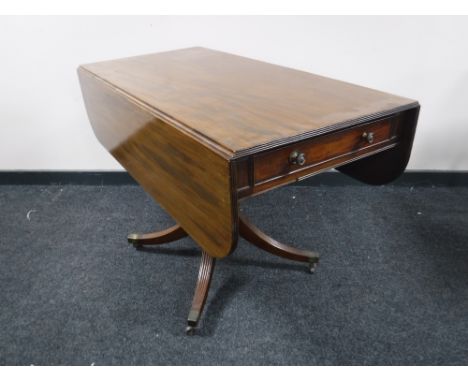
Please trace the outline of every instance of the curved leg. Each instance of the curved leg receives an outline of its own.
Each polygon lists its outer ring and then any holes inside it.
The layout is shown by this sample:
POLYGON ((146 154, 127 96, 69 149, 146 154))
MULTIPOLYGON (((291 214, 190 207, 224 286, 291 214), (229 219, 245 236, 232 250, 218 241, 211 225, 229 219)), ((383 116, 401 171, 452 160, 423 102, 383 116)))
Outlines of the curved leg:
POLYGON ((143 245, 160 244, 171 242, 182 238, 188 235, 183 228, 178 225, 174 225, 174 226, 164 230, 152 233, 142 234, 130 234, 127 238, 129 243, 131 243, 137 248, 143 245))
POLYGON ((239 232, 242 237, 251 243, 268 252, 287 259, 309 263, 309 269, 312 274, 314 272, 319 260, 319 256, 318 253, 310 251, 298 249, 281 243, 272 238, 264 233, 259 229, 248 221, 245 216, 241 215, 239 217, 239 232))
POLYGON ((197 283, 191 309, 188 318, 188 325, 185 332, 189 335, 193 335, 198 322, 203 310, 206 300, 211 281, 213 271, 215 262, 214 258, 210 256, 203 250, 202 254, 197 283))

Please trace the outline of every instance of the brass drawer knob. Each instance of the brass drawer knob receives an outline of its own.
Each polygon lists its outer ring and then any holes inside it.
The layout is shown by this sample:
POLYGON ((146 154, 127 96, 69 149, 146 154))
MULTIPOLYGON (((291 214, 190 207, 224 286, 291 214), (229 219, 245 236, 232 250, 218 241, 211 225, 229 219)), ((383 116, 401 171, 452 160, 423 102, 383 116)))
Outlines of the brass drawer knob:
POLYGON ((289 160, 290 164, 295 164, 300 166, 304 165, 306 161, 305 154, 296 150, 289 155, 289 160))
POLYGON ((372 132, 365 132, 362 134, 362 138, 369 143, 373 143, 374 139, 374 133, 372 132))

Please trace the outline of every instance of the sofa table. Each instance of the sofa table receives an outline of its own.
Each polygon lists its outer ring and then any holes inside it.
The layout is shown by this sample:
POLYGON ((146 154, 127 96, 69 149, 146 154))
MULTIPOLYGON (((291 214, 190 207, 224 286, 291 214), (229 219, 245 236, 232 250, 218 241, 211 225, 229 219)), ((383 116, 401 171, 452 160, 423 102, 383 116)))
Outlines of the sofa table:
POLYGON ((186 332, 192 335, 200 318, 210 285, 215 259, 225 257, 234 251, 239 236, 270 253, 289 259, 306 263, 310 271, 314 271, 319 259, 316 253, 287 246, 269 237, 239 213, 239 202, 244 199, 333 168, 361 181, 371 184, 382 184, 392 181, 403 172, 409 159, 419 111, 419 104, 412 100, 316 75, 204 48, 191 48, 83 65, 77 68, 86 108, 93 130, 101 143, 154 199, 173 217, 178 224, 161 232, 128 235, 128 241, 136 247, 170 242, 188 235, 201 247, 201 263, 186 332))

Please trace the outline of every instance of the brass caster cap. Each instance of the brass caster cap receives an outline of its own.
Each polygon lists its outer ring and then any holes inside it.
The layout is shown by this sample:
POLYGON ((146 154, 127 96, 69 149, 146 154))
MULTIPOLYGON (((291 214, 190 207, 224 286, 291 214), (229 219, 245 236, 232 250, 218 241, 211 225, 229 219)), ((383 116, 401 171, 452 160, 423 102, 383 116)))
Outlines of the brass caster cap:
POLYGON ((309 266, 309 273, 314 274, 318 263, 314 262, 316 263, 310 263, 309 266))

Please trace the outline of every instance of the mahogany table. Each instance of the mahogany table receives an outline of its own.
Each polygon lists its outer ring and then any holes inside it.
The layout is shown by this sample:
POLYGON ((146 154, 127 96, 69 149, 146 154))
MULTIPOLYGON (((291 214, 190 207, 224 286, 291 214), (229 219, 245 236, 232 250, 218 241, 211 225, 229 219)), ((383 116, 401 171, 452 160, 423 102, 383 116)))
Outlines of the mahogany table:
POLYGON ((128 241, 136 246, 166 243, 188 235, 201 247, 202 253, 199 273, 188 321, 187 333, 192 334, 199 320, 207 295, 216 258, 222 258, 234 251, 239 236, 275 255, 306 263, 313 272, 320 258, 316 253, 287 246, 267 236, 239 213, 239 202, 243 199, 333 168, 361 181, 371 184, 382 184, 392 181, 403 172, 409 159, 420 106, 416 101, 304 72, 203 48, 191 48, 79 66, 78 72, 87 112, 96 136, 105 147, 155 200, 173 217, 178 224, 161 232, 128 235, 128 241))

